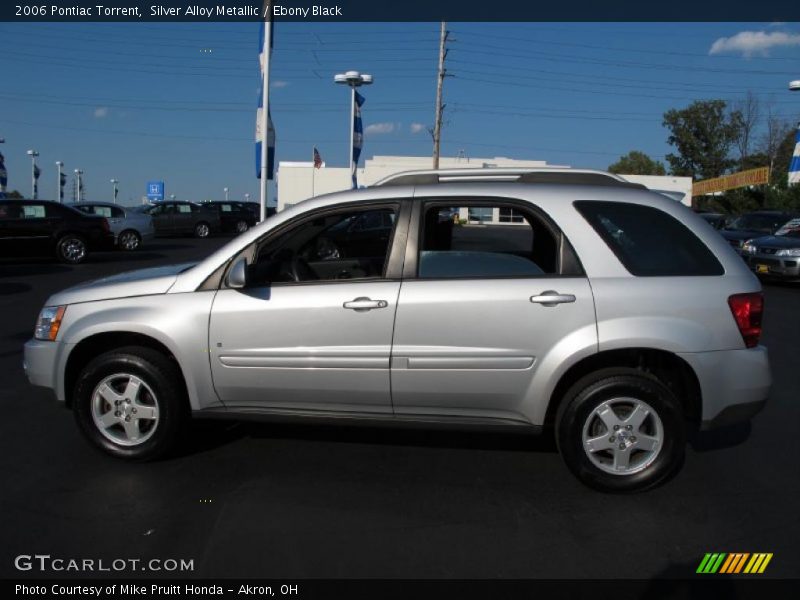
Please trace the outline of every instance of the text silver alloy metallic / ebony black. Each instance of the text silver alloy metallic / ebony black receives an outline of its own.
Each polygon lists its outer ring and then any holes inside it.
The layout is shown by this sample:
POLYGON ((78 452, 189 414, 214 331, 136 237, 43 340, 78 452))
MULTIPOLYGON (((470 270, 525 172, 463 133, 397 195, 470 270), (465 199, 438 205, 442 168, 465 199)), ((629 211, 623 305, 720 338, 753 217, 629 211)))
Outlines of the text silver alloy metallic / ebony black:
POLYGON ((553 433, 568 468, 585 484, 604 491, 639 491, 662 483, 681 467, 688 431, 748 420, 764 406, 771 382, 766 348, 759 345, 764 302, 759 281, 720 235, 684 205, 606 173, 565 169, 466 169, 398 174, 370 188, 316 197, 289 208, 241 234, 201 262, 125 273, 59 292, 48 299, 25 351, 25 369, 31 383, 48 387, 74 411, 83 432, 94 445, 119 458, 146 459, 162 456, 174 445, 188 417, 357 420, 405 425, 426 423, 553 433), (496 212, 506 221, 488 225, 482 217, 496 212))

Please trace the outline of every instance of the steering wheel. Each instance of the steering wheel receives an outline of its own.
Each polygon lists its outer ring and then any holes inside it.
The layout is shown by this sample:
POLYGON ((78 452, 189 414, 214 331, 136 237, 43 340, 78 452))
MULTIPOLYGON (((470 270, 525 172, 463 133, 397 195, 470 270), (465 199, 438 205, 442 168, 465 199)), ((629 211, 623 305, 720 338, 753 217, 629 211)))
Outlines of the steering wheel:
POLYGON ((286 273, 293 281, 298 282, 317 279, 317 276, 305 259, 299 256, 295 256, 288 262, 286 273))

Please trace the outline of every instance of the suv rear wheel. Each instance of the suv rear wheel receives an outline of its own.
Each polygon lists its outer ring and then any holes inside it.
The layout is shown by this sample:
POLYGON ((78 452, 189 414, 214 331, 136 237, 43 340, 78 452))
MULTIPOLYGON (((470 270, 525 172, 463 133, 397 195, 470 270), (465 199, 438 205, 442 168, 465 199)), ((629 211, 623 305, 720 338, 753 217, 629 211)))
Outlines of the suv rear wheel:
POLYGON ((83 369, 76 384, 74 396, 74 413, 81 430, 91 443, 107 453, 120 458, 139 460, 155 459, 166 454, 178 439, 188 416, 188 411, 178 369, 170 360, 158 351, 141 347, 126 347, 97 356, 83 369))
POLYGON ((670 390, 656 377, 635 369, 617 368, 597 371, 577 381, 567 393, 557 415, 556 438, 559 449, 568 467, 586 485, 602 491, 616 492, 642 490, 656 486, 679 469, 683 461, 686 439, 686 425, 679 401, 670 390))

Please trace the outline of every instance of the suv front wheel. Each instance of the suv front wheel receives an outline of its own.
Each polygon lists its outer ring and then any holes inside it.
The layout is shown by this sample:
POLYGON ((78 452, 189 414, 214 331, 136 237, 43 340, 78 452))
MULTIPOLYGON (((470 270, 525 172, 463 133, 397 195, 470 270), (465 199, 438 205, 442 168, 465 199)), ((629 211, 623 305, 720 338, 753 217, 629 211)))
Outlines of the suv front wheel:
POLYGON ((126 347, 97 356, 83 369, 76 384, 73 405, 75 417, 82 431, 91 443, 107 453, 120 458, 139 460, 155 459, 166 454, 180 436, 188 415, 187 405, 180 381, 180 371, 170 359, 154 349, 140 347, 126 347))
POLYGON ((682 466, 686 440, 686 425, 679 401, 668 387, 653 375, 631 368, 601 369, 582 378, 571 387, 559 408, 556 427, 556 440, 562 456, 570 470, 585 484, 601 491, 618 492, 642 490, 654 487, 676 472, 682 466))

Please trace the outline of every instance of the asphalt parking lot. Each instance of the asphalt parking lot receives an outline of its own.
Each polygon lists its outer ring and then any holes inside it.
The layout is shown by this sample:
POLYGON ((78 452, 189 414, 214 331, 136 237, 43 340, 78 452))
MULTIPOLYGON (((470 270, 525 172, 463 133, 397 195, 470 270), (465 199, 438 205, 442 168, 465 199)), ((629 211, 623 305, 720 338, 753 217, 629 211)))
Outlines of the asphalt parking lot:
POLYGON ((332 577, 495 578, 642 578, 691 576, 705 552, 773 552, 768 577, 796 577, 800 556, 800 467, 800 358, 800 285, 767 285, 764 342, 770 349, 775 384, 769 404, 749 428, 737 428, 694 439, 681 474, 657 490, 633 496, 603 495, 583 487, 569 473, 550 442, 524 436, 428 430, 198 422, 184 451, 174 458, 150 464, 125 464, 95 452, 81 437, 69 413, 44 389, 28 386, 22 370, 22 345, 31 335, 37 313, 50 293, 79 282, 125 270, 200 258, 228 240, 160 239, 135 254, 96 254, 87 264, 71 267, 44 260, 23 262, 0 258, 0 409, 5 424, 0 440, 0 461, 4 481, 0 499, 0 528, 3 538, 0 572, 5 577, 42 576, 15 571, 12 559, 19 554, 43 553, 68 558, 193 558, 195 577, 327 578, 332 577))

